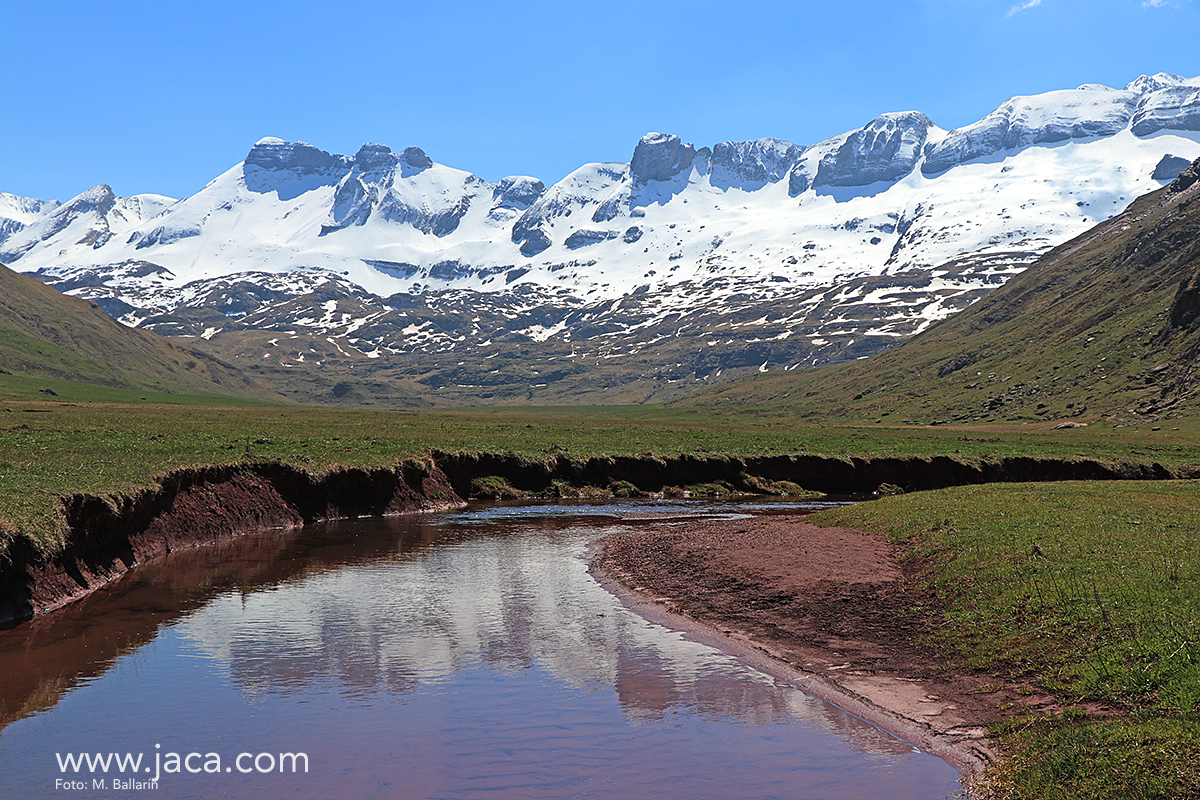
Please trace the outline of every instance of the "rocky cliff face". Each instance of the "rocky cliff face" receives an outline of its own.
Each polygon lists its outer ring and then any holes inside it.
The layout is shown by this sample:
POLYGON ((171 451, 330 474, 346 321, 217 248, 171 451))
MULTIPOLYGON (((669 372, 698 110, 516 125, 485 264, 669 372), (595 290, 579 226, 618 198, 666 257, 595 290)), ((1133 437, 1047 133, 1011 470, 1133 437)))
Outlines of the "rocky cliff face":
POLYGON ((630 175, 634 182, 643 184, 653 181, 668 181, 692 165, 696 152, 692 144, 684 144, 679 137, 672 134, 650 133, 643 136, 635 148, 630 164, 630 175))
POLYGON ((893 181, 911 173, 919 160, 930 131, 936 127, 925 115, 916 111, 883 115, 857 131, 851 133, 837 150, 821 157, 814 186, 861 186, 880 181, 893 181))
POLYGON ((780 139, 768 138, 745 142, 725 142, 714 145, 708 158, 709 172, 713 184, 720 186, 740 186, 778 182, 787 175, 803 154, 804 148, 780 139))

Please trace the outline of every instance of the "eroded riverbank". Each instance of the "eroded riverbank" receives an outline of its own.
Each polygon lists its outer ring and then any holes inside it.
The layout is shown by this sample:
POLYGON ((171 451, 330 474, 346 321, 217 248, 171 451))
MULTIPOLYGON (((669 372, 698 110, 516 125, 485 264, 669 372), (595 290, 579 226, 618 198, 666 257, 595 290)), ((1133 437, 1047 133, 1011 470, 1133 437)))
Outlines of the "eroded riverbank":
POLYGON ((141 563, 172 551, 205 545, 268 529, 296 527, 322 520, 390 515, 452 508, 476 494, 480 479, 495 478, 528 497, 561 497, 580 493, 611 496, 615 491, 648 495, 707 483, 731 492, 760 493, 774 482, 786 482, 812 490, 834 493, 868 493, 885 484, 911 491, 980 483, 1073 480, 1161 480, 1179 476, 1161 464, 1083 459, 909 457, 839 458, 815 455, 785 455, 765 457, 598 457, 575 460, 562 455, 538 461, 503 454, 434 452, 423 460, 406 460, 390 468, 332 470, 319 475, 279 462, 178 470, 159 478, 156 485, 132 494, 104 497, 82 494, 61 498, 62 526, 66 531, 62 547, 50 553, 18 535, 0 558, 0 626, 50 612, 104 585, 141 563))
POLYGON ((158 560, 71 607, 0 635, 0 661, 11 672, 40 680, 0 691, 0 750, 13 768, 0 778, 0 791, 31 798, 55 796, 54 779, 62 775, 53 753, 105 750, 144 754, 197 751, 226 765, 239 752, 304 753, 308 769, 288 774, 164 771, 161 786, 174 797, 344 796, 393 797, 399 786, 412 797, 643 798, 657 796, 782 798, 942 798, 957 786, 954 769, 878 728, 692 636, 634 614, 587 574, 594 540, 608 531, 640 528, 648 518, 739 517, 778 503, 625 501, 601 504, 483 505, 456 512, 328 523, 234 541, 158 560), (191 595, 180 585, 201 581, 208 565, 213 586, 191 595))

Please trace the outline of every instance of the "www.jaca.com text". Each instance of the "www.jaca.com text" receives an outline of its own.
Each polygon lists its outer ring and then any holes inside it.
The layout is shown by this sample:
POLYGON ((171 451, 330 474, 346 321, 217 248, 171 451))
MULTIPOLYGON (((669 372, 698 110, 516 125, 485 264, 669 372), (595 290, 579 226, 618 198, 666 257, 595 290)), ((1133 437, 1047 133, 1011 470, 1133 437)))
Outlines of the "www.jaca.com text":
MULTIPOLYGON (((156 745, 152 766, 144 753, 55 753, 60 773, 116 774, 135 776, 147 775, 146 781, 156 783, 165 775, 179 774, 220 773, 238 774, 305 773, 309 772, 309 759, 306 753, 240 753, 230 761, 226 761, 216 752, 199 753, 161 752, 161 745, 156 745)), ((84 781, 59 779, 56 788, 76 788, 67 784, 88 783, 84 781)))

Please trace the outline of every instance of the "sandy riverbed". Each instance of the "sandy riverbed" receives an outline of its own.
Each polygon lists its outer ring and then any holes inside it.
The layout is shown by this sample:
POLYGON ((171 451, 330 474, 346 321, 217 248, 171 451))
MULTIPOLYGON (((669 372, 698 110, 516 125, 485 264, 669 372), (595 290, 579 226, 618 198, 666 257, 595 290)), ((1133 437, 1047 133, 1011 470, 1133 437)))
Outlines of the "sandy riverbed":
POLYGON ((987 724, 1031 708, 1044 708, 1054 701, 1023 685, 1006 682, 990 674, 952 666, 920 640, 932 625, 928 616, 913 607, 930 604, 918 582, 919 565, 903 559, 903 550, 876 534, 842 528, 824 528, 805 522, 802 517, 769 516, 731 521, 649 522, 641 529, 606 536, 593 564, 598 575, 628 590, 624 595, 648 615, 673 615, 692 628, 698 626, 762 660, 766 669, 780 671, 807 691, 831 701, 956 764, 966 775, 978 770, 999 756, 986 734, 987 724))

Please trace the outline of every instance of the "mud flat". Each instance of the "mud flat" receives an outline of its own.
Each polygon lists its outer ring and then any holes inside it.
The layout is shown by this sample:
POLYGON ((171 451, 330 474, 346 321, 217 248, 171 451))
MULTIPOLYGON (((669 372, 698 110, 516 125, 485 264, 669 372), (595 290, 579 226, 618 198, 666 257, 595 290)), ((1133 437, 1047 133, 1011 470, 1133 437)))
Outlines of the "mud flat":
POLYGON ((1000 757, 986 734, 986 725, 1000 718, 998 704, 1029 700, 1011 686, 997 690, 986 675, 956 672, 919 640, 930 624, 913 606, 923 602, 914 585, 916 565, 902 559, 902 550, 876 534, 843 528, 824 528, 805 522, 802 517, 770 516, 741 520, 659 525, 643 530, 614 533, 602 541, 592 569, 641 613, 717 638, 808 692, 842 707, 943 758, 968 777, 1000 757))

